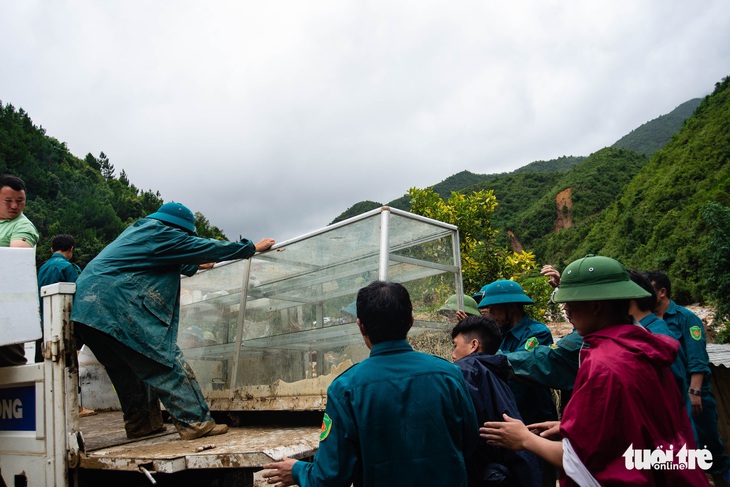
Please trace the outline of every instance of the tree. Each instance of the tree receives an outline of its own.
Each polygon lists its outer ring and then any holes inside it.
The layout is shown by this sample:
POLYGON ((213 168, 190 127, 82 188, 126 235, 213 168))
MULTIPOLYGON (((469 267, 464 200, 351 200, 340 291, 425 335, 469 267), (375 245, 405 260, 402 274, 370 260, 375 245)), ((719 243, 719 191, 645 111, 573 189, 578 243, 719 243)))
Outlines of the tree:
POLYGON ((516 278, 536 270, 537 266, 533 254, 528 252, 513 252, 496 244, 497 231, 492 228, 491 223, 492 215, 498 204, 492 190, 477 191, 467 195, 454 191, 446 202, 432 189, 422 189, 412 188, 407 192, 412 204, 411 211, 420 215, 457 226, 459 230, 463 285, 466 294, 473 294, 486 284, 501 278, 516 278))
POLYGON ((206 238, 212 238, 220 240, 226 240, 226 238, 222 231, 217 227, 210 224, 208 220, 203 214, 199 212, 195 212, 194 216, 195 218, 195 225, 198 236, 206 238))
POLYGON ((109 181, 115 178, 115 169, 104 152, 101 152, 99 156, 99 162, 101 173, 105 180, 109 181))
MULTIPOLYGON (((704 273, 711 294, 716 301, 717 305, 716 320, 721 321, 727 321, 730 317, 730 208, 716 202, 709 202, 702 206, 701 215, 709 229, 707 242, 704 254, 706 258, 704 273)), ((718 343, 730 342, 730 328, 726 325, 718 337, 718 343)))

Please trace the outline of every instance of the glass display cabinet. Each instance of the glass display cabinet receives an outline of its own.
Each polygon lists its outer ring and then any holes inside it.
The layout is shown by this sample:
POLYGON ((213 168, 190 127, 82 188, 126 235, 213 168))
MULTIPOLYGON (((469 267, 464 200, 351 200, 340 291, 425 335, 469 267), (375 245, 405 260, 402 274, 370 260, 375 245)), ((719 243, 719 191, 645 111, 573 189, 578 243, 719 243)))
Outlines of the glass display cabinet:
POLYGON ((226 262, 181 280, 181 310, 178 342, 195 373, 213 411, 273 410, 324 410, 327 387, 338 374, 370 355, 356 324, 355 299, 359 289, 376 279, 400 282, 409 290, 413 304, 415 323, 409 334, 409 341, 424 333, 448 334, 453 325, 438 310, 451 294, 457 294, 463 306, 460 256, 457 227, 393 208, 382 207, 297 238, 277 244, 268 251, 244 260, 226 262))

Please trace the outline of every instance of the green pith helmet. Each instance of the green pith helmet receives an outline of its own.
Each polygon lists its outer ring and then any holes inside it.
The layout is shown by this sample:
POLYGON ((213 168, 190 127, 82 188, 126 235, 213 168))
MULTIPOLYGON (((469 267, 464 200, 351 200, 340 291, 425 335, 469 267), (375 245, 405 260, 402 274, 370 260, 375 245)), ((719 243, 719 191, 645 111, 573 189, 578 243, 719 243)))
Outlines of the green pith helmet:
POLYGON ((580 301, 624 300, 644 298, 651 295, 631 280, 623 265, 614 259, 601 256, 588 255, 569 264, 565 269, 561 277, 560 284, 552 299, 557 303, 580 301))
POLYGON ((172 202, 163 204, 155 213, 153 213, 147 216, 147 218, 151 218, 180 227, 189 232, 195 235, 197 235, 194 216, 191 210, 180 203, 172 202))
POLYGON ((518 303, 523 304, 532 304, 534 303, 524 292, 522 288, 517 282, 509 280, 498 280, 484 287, 485 293, 484 298, 479 302, 478 307, 483 308, 498 304, 518 303))
MULTIPOLYGON (((464 312, 469 315, 480 316, 480 313, 477 308, 477 303, 473 298, 468 296, 463 296, 464 306, 464 312)), ((458 302, 458 296, 455 294, 449 297, 446 302, 443 306, 439 308, 439 311, 459 311, 458 302)))

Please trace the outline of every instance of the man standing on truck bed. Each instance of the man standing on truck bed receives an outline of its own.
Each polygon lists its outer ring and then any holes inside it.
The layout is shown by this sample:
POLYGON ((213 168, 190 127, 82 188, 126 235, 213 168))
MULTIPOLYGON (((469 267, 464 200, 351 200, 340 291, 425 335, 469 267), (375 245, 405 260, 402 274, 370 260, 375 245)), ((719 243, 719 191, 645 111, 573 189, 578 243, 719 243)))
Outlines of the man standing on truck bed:
POLYGON ((186 362, 177 344, 180 291, 180 275, 194 275, 200 265, 218 261, 251 257, 253 253, 268 250, 275 242, 267 237, 255 245, 250 241, 230 242, 197 237, 193 213, 181 203, 170 202, 162 205, 157 211, 131 225, 89 263, 76 282, 77 288, 71 318, 76 324, 76 331, 105 368, 117 392, 123 412, 127 437, 134 438, 164 431, 159 401, 163 403, 170 414, 181 438, 188 439, 225 433, 228 426, 215 423, 192 370, 186 362))

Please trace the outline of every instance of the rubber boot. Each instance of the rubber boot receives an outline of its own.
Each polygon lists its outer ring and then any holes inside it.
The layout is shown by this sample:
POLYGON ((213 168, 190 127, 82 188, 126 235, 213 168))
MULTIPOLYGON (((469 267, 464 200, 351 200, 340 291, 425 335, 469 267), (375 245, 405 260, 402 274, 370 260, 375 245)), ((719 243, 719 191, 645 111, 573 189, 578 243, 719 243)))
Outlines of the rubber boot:
POLYGON ((182 440, 190 440, 206 436, 214 436, 223 434, 228 431, 228 426, 224 424, 216 424, 215 421, 208 421, 196 423, 184 423, 176 420, 174 423, 182 440))

